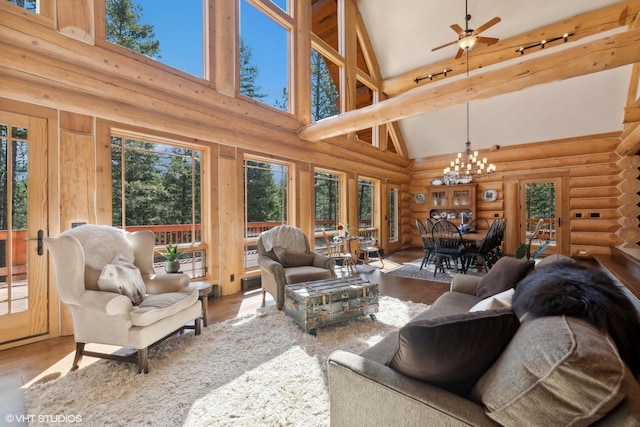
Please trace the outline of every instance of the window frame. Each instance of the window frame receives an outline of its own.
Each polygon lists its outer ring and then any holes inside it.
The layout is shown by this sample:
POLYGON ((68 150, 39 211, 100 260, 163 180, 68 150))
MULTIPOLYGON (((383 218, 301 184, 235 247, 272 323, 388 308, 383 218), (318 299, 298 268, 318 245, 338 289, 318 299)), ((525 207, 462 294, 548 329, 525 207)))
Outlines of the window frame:
POLYGON ((259 233, 249 236, 247 232, 248 229, 247 224, 247 207, 246 172, 246 162, 249 161, 278 165, 287 167, 287 178, 286 207, 285 211, 287 216, 286 221, 279 224, 286 224, 290 225, 295 224, 295 216, 294 218, 295 208, 294 204, 295 184, 296 169, 294 163, 289 161, 267 157, 255 154, 246 153, 242 156, 240 168, 242 172, 240 179, 240 187, 242 191, 243 237, 243 242, 242 246, 243 254, 243 268, 246 273, 258 270, 258 265, 248 265, 249 252, 254 252, 248 248, 256 246, 259 235, 259 233))
MULTIPOLYGON (((201 275, 191 277, 191 279, 201 279, 210 277, 212 264, 211 259, 212 255, 208 232, 210 225, 208 206, 209 202, 207 195, 212 184, 208 182, 206 168, 210 164, 211 154, 210 150, 204 146, 190 143, 177 137, 160 136, 151 132, 139 132, 116 126, 108 126, 108 142, 105 146, 108 157, 107 161, 109 165, 108 172, 108 184, 105 182, 101 187, 108 185, 108 221, 112 223, 113 214, 112 205, 113 198, 112 185, 112 156, 113 150, 112 137, 118 137, 123 139, 129 139, 196 151, 200 152, 200 194, 197 199, 200 204, 200 240, 186 243, 178 243, 179 250, 183 251, 183 257, 193 256, 197 252, 203 252, 203 270, 201 275)), ((124 230, 135 230, 138 226, 127 225, 124 217, 120 226, 124 230)), ((155 250, 164 251, 165 242, 155 244, 155 250)), ((195 235, 197 225, 192 221, 191 226, 192 235, 195 235)), ((125 203, 123 192, 121 203, 125 203)), ((192 188, 196 182, 192 182, 192 188)), ((125 185, 124 180, 121 185, 125 185)), ((104 201, 106 203, 106 193, 104 201)))

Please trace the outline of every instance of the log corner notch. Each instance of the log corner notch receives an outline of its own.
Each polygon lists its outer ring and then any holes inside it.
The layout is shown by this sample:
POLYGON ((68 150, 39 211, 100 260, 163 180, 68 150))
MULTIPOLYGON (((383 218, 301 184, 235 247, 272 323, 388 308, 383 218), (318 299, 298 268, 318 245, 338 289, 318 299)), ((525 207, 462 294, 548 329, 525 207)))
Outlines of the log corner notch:
POLYGON ((621 204, 617 210, 621 217, 619 221, 621 227, 616 233, 617 237, 623 242, 618 246, 629 248, 640 249, 640 222, 640 195, 638 194, 640 179, 640 156, 636 155, 631 155, 624 157, 617 162, 621 169, 620 176, 622 180, 617 186, 621 194, 619 197, 621 204))

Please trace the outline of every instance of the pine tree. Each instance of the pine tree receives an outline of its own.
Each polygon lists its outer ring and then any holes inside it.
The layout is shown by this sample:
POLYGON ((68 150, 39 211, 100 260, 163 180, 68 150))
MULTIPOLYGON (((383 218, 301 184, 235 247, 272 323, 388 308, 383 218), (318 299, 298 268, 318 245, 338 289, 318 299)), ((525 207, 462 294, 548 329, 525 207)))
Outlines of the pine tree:
POLYGON ((260 93, 261 89, 256 83, 256 80, 259 74, 259 70, 256 66, 251 64, 252 52, 250 47, 246 45, 242 38, 240 41, 240 93, 258 100, 265 98, 267 94, 260 93))
POLYGON ((107 0, 106 5, 106 39, 111 42, 156 59, 160 59, 160 44, 159 40, 155 40, 155 34, 153 24, 139 24, 143 14, 143 9, 141 5, 136 4, 131 0, 107 0))
POLYGON ((338 95, 338 91, 335 83, 328 69, 324 57, 318 52, 312 49, 311 60, 311 75, 312 121, 316 121, 325 118, 337 115, 339 111, 337 103, 338 95))
MULTIPOLYGON (((275 180, 270 164, 259 162, 249 162, 246 170, 247 208, 247 222, 259 222, 286 221, 283 215, 286 211, 283 201, 282 194, 286 194, 286 188, 282 189, 279 183, 275 180)), ((286 186, 286 179, 283 180, 286 186)))

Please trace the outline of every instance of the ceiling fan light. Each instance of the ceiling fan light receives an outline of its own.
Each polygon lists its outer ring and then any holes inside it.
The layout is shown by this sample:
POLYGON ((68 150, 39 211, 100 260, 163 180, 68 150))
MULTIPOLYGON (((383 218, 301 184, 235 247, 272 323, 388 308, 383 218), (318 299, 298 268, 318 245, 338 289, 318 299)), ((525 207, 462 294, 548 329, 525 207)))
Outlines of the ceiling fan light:
POLYGON ((473 35, 468 35, 470 36, 461 37, 463 38, 459 39, 458 44, 459 48, 465 50, 470 49, 475 45, 477 38, 477 36, 473 35))

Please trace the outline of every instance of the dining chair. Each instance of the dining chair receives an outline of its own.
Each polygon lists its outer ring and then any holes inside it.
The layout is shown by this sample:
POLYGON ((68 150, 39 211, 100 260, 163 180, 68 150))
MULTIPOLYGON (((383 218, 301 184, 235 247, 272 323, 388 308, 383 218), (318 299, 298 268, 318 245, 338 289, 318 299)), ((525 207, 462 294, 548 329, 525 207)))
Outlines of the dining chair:
POLYGON ((451 260, 455 263, 456 274, 459 270, 459 265, 463 273, 466 273, 464 255, 467 249, 459 229, 455 224, 447 220, 440 220, 434 223, 432 233, 435 246, 435 261, 436 267, 434 273, 434 278, 438 270, 445 272, 444 261, 451 260))
POLYGON ((479 272, 478 260, 481 260, 486 272, 494 265, 497 260, 497 256, 493 249, 500 243, 499 240, 498 230, 500 226, 500 221, 494 221, 488 228, 486 235, 479 245, 467 247, 464 256, 466 263, 465 267, 467 271, 474 263, 479 272))
POLYGON ((421 264, 420 269, 421 270, 427 265, 435 253, 435 246, 433 240, 432 234, 433 222, 429 219, 423 223, 420 219, 416 219, 416 225, 422 242, 424 254, 421 264))
POLYGON ((474 231, 483 230, 489 230, 490 226, 490 225, 489 221, 485 218, 473 218, 469 223, 469 230, 476 230, 474 231))
POLYGON ((495 256, 496 260, 503 257, 504 255, 501 249, 502 244, 504 239, 505 232, 508 220, 506 218, 496 219, 495 223, 497 223, 497 227, 495 231, 496 235, 496 240, 492 249, 495 256))

